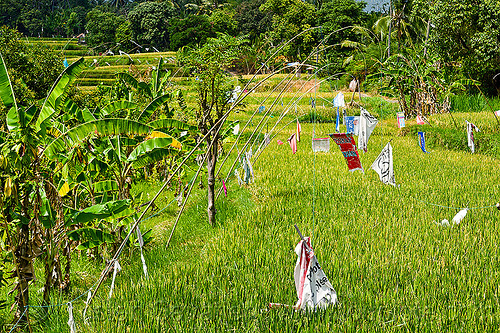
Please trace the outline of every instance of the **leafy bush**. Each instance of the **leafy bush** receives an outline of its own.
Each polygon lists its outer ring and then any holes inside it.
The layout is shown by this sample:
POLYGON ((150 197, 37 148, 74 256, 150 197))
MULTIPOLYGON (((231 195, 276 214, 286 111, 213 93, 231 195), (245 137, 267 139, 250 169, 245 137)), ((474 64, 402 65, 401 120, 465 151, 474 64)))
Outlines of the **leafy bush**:
POLYGON ((204 15, 190 15, 184 19, 173 19, 169 27, 170 39, 170 49, 175 51, 184 46, 192 47, 198 45, 204 44, 208 37, 216 37, 216 34, 212 25, 209 20, 208 16, 204 15))
POLYGON ((169 42, 169 37, 168 28, 166 23, 174 16, 175 12, 174 8, 167 2, 143 2, 136 6, 129 14, 129 18, 131 26, 132 35, 136 42, 140 44, 150 44, 159 49, 164 49, 168 48, 169 42))
POLYGON ((25 106, 33 102, 46 96, 54 81, 62 70, 63 66, 63 60, 53 51, 40 45, 32 45, 24 42, 24 38, 18 31, 5 27, 0 27, 0 52, 9 70, 9 75, 13 84, 14 91, 18 103, 25 106))

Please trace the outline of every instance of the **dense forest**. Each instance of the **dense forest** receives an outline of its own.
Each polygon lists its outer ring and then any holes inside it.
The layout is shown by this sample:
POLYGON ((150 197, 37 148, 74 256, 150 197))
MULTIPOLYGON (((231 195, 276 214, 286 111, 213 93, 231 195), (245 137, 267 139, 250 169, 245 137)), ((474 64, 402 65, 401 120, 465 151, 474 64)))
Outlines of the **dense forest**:
POLYGON ((241 55, 241 71, 252 72, 254 64, 259 64, 269 56, 269 50, 290 39, 300 32, 313 27, 322 27, 303 34, 283 49, 282 61, 303 60, 320 41, 329 47, 323 53, 329 72, 347 71, 363 78, 367 74, 379 72, 380 65, 392 55, 399 54, 418 67, 433 67, 443 73, 445 82, 452 82, 458 79, 472 79, 480 81, 488 94, 497 94, 491 80, 500 68, 500 6, 496 0, 471 1, 438 0, 431 3, 423 0, 393 0, 385 12, 364 12, 365 3, 352 0, 327 0, 321 1, 279 0, 187 1, 63 0, 40 1, 26 0, 5 0, 0 3, 0 23, 31 37, 83 37, 94 54, 123 52, 176 51, 184 47, 202 46, 208 38, 223 34, 246 37, 248 46, 241 55))

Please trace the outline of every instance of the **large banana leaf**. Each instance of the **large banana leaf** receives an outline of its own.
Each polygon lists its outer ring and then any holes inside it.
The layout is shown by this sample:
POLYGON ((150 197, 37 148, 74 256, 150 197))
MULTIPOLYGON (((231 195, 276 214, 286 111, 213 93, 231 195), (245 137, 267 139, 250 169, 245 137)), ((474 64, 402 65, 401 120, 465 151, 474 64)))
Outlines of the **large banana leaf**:
POLYGON ((8 72, 2 57, 0 53, 0 99, 5 107, 8 109, 14 107, 17 111, 17 105, 14 93, 8 73, 8 72))
MULTIPOLYGON (((141 113, 138 119, 140 121, 147 121, 151 116, 156 109, 157 108, 163 104, 168 100, 170 99, 170 94, 165 94, 153 100, 141 113)), ((168 105, 167 107, 167 112, 168 110, 168 105)))
POLYGON ((150 126, 155 129, 171 129, 188 130, 192 131, 196 130, 196 126, 193 126, 175 119, 168 118, 166 119, 159 119, 148 123, 148 126, 150 126))
POLYGON ((140 82, 135 78, 129 74, 124 72, 120 72, 122 73, 116 73, 116 78, 117 76, 120 80, 121 79, 134 88, 139 91, 143 90, 144 91, 145 91, 148 96, 152 96, 151 90, 149 86, 144 82, 140 82))
POLYGON ((128 158, 128 162, 132 162, 136 160, 141 156, 150 153, 156 149, 160 149, 165 148, 171 145, 174 139, 170 138, 154 138, 145 141, 139 144, 130 154, 128 158))
POLYGON ((84 70, 84 58, 79 59, 65 69, 54 83, 43 105, 35 124, 35 131, 40 131, 42 123, 54 115, 62 107, 67 96, 68 89, 72 83, 76 80, 78 75, 84 70))
POLYGON ((94 192, 100 193, 104 192, 113 191, 117 191, 118 189, 118 185, 116 181, 114 180, 107 180, 103 181, 97 182, 93 184, 94 190, 94 192))
POLYGON ((87 122, 96 120, 95 116, 87 109, 89 108, 83 108, 85 109, 81 110, 81 116, 84 122, 87 122))
POLYGON ((121 79, 131 86, 136 89, 139 89, 139 81, 131 75, 127 73, 123 72, 121 72, 115 74, 117 78, 121 79))
POLYGON ((106 116, 106 115, 114 113, 116 111, 124 109, 132 109, 137 107, 136 103, 124 100, 118 100, 120 101, 111 102, 101 109, 101 116, 106 116))
POLYGON ((80 143, 91 134, 96 134, 102 136, 107 136, 123 134, 126 135, 147 135, 153 128, 145 124, 133 120, 110 118, 108 119, 102 119, 88 122, 77 126, 64 133, 46 147, 44 154, 50 159, 54 159, 58 152, 63 151, 80 143))
POLYGON ((158 131, 153 131, 146 137, 146 141, 147 140, 155 138, 172 138, 172 141, 171 146, 178 149, 182 149, 182 144, 176 139, 170 135, 166 133, 158 131))
POLYGON ((173 149, 169 147, 164 148, 158 148, 151 151, 146 154, 138 156, 136 160, 132 162, 132 167, 137 169, 157 162, 162 160, 167 157, 177 154, 178 150, 173 149))
POLYGON ((131 203, 131 200, 122 200, 112 201, 102 204, 97 204, 90 207, 84 209, 73 216, 73 223, 84 223, 98 218, 101 219, 107 218, 117 214, 124 210, 128 208, 131 203))

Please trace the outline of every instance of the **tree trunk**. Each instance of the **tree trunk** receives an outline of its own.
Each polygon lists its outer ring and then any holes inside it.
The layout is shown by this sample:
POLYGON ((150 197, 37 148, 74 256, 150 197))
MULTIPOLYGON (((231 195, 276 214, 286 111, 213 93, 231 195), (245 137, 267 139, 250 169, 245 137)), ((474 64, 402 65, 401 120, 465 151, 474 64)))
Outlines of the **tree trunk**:
POLYGON ((15 302, 17 305, 14 321, 22 320, 20 321, 26 321, 28 316, 27 311, 25 313, 25 308, 29 303, 29 283, 33 278, 33 267, 32 265, 29 244, 29 225, 23 224, 20 228, 18 237, 19 243, 15 250, 16 262, 17 265, 15 273, 18 279, 15 289, 17 289, 17 294, 15 297, 15 302))
MULTIPOLYGON (((208 187, 208 218, 210 225, 215 226, 215 217, 216 213, 215 204, 215 172, 217 159, 218 147, 218 134, 212 138, 213 142, 212 147, 207 152, 208 156, 207 159, 207 171, 208 181, 207 179, 208 187)), ((213 133, 217 132, 217 128, 213 128, 213 133)), ((206 143, 210 146, 210 141, 206 143)))

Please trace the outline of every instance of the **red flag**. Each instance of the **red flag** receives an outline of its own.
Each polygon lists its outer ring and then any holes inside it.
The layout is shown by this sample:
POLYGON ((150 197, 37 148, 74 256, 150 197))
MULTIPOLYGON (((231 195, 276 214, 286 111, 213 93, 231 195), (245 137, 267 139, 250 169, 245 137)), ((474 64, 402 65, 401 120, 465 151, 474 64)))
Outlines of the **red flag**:
POLYGON ((297 142, 300 142, 300 138, 301 126, 297 118, 297 142))
POLYGON ((292 150, 292 153, 295 154, 297 150, 297 141, 296 134, 292 134, 290 138, 287 140, 289 143, 292 150))
POLYGON ((417 115, 416 120, 417 124, 420 125, 424 125, 425 123, 423 119, 420 115, 417 115))
POLYGON ((329 134, 329 135, 339 147, 345 158, 347 162, 349 170, 352 171, 356 170, 360 170, 364 173, 359 157, 359 155, 357 151, 355 142, 352 134, 339 133, 341 134, 329 134))
POLYGON ((227 197, 227 190, 224 179, 220 179, 222 180, 223 189, 226 197, 227 197))
POLYGON ((278 139, 277 141, 278 145, 282 145, 284 143, 282 141, 278 139))

